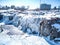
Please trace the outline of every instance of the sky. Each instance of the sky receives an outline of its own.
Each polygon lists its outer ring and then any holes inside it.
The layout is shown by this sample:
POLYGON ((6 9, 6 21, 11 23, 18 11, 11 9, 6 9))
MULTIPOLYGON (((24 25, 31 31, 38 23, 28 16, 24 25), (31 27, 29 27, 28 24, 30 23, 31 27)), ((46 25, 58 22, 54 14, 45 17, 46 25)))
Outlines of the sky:
POLYGON ((29 6, 31 8, 29 9, 39 8, 41 6, 39 5, 43 3, 50 4, 51 4, 52 9, 55 5, 57 8, 60 4, 60 0, 0 0, 0 5, 5 5, 9 6, 13 5, 18 6, 29 6))

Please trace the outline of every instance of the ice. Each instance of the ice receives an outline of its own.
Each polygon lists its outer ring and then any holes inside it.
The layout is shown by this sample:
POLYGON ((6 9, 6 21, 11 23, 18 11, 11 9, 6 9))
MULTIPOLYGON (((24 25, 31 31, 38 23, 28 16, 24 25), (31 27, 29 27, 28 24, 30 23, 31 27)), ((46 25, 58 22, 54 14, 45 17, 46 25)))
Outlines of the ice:
POLYGON ((6 25, 2 26, 4 31, 0 33, 0 45, 49 45, 45 40, 43 37, 41 37, 30 35, 26 33, 23 33, 22 30, 20 30, 16 27, 12 25, 6 25), (11 32, 10 33, 10 34, 7 33, 11 32))
POLYGON ((7 34, 10 35, 15 35, 24 34, 24 33, 14 26, 12 25, 3 25, 2 27, 4 31, 3 32, 6 30, 8 31, 7 34))
MULTIPOLYGON (((39 33, 40 22, 42 19, 47 19, 47 20, 50 20, 51 18, 59 17, 60 18, 60 13, 57 13, 53 11, 49 11, 49 12, 48 11, 42 11, 43 13, 45 13, 44 15, 40 15, 40 14, 38 14, 38 13, 40 13, 40 12, 37 12, 38 15, 36 15, 36 12, 33 11, 29 11, 29 14, 27 10, 26 13, 28 13, 28 14, 22 14, 25 13, 24 11, 23 13, 18 13, 18 11, 15 12, 15 10, 12 10, 12 11, 11 10, 7 10, 5 11, 3 10, 3 11, 0 11, 0 12, 6 12, 6 13, 2 13, 4 16, 7 16, 7 17, 4 18, 2 23, 0 23, 0 25, 2 25, 2 28, 3 28, 3 32, 0 32, 0 45, 50 45, 53 44, 56 45, 56 43, 54 41, 49 40, 49 38, 45 39, 44 37, 40 37, 38 33, 39 33), (13 15, 14 18, 13 18, 13 20, 9 20, 9 17, 8 16, 10 16, 13 15), (33 15, 32 13, 34 13, 33 15), (35 36, 34 34, 36 34, 35 36), (36 35, 38 35, 37 37, 36 35), (12 14, 9 14, 12 13, 12 14), (10 23, 12 23, 10 24, 10 23), (30 35, 30 34, 32 34, 30 35), (34 14, 35 14, 35 15, 34 14)), ((54 26, 60 30, 60 24, 53 24, 53 26, 54 26)), ((59 45, 58 43, 57 44, 59 45)))

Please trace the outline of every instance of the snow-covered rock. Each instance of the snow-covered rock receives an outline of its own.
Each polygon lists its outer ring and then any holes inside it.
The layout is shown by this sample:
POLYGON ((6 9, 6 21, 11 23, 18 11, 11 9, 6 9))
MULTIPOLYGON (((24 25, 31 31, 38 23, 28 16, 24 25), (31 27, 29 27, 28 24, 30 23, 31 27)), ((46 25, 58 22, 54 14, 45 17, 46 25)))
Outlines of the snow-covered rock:
POLYGON ((16 35, 25 34, 16 27, 12 25, 3 25, 2 28, 4 30, 2 33, 4 32, 5 33, 4 31, 6 30, 8 31, 7 34, 10 35, 16 35))
POLYGON ((58 29, 59 32, 60 30, 60 24, 54 23, 56 24, 51 25, 58 29))

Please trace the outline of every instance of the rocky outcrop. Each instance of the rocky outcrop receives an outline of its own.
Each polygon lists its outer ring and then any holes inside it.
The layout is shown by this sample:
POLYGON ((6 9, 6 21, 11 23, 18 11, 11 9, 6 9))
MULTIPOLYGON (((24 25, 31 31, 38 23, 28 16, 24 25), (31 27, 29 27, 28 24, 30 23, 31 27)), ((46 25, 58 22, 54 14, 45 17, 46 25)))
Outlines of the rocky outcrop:
POLYGON ((40 34, 44 36, 48 36, 50 34, 50 30, 51 26, 48 21, 49 20, 45 20, 41 22, 40 23, 40 34))
POLYGON ((60 35, 60 32, 58 32, 58 29, 51 25, 56 23, 60 24, 60 18, 51 18, 51 20, 44 20, 40 22, 40 29, 39 29, 40 31, 40 35, 45 36, 50 36, 50 40, 51 39, 59 38, 60 37, 59 33, 60 35))

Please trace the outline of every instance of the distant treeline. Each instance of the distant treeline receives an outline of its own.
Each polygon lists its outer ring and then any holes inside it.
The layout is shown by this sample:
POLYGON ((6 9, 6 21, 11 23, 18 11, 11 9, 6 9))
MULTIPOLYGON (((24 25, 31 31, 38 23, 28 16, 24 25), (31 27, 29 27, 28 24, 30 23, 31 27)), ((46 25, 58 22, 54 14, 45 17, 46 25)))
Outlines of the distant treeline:
POLYGON ((28 9, 29 7, 28 5, 27 8, 25 6, 17 7, 13 5, 9 6, 11 7, 7 6, 0 6, 0 10, 5 10, 12 9, 19 10, 23 11, 28 9))

